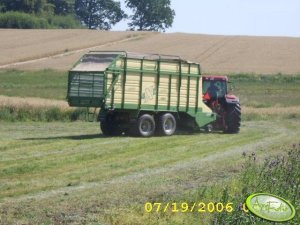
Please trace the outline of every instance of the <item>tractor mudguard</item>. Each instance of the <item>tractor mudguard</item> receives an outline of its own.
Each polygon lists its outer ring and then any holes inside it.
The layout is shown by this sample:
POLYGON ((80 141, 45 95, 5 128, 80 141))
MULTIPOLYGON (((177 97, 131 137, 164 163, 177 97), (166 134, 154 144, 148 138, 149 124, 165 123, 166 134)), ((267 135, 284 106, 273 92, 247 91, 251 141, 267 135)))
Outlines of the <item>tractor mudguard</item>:
POLYGON ((235 104, 239 103, 239 98, 234 95, 226 95, 225 98, 227 104, 235 104))

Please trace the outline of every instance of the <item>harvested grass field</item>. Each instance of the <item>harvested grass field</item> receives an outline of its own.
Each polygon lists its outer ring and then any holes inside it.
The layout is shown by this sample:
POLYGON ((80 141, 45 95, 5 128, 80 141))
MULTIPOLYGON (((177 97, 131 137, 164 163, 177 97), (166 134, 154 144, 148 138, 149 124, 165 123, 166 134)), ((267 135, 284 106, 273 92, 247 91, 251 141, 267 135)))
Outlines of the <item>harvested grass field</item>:
MULTIPOLYGON (((97 123, 78 122, 74 123, 2 123, 0 129, 0 148, 1 152, 0 175, 0 220, 2 224, 176 224, 202 222, 209 225, 210 214, 156 214, 146 214, 143 207, 146 202, 158 202, 179 201, 189 196, 190 201, 201 201, 213 201, 219 195, 216 189, 214 197, 208 197, 204 194, 196 193, 204 188, 214 185, 223 186, 240 172, 243 158, 242 153, 249 155, 255 153, 258 161, 263 161, 264 157, 276 154, 285 154, 283 146, 289 145, 300 137, 299 121, 287 120, 263 122, 244 122, 239 135, 210 134, 198 133, 187 135, 182 134, 169 137, 154 137, 149 139, 125 137, 104 138, 99 132, 99 127, 97 123)), ((240 192, 239 186, 229 192, 240 192)))
MULTIPOLYGON (((233 201, 236 208, 252 191, 258 191, 252 181, 254 174, 247 185, 238 179, 244 172, 244 155, 254 157, 259 165, 263 163, 265 158, 277 155, 288 155, 289 148, 292 144, 300 142, 299 75, 289 76, 282 75, 266 76, 234 74, 230 77, 235 87, 233 92, 241 98, 243 120, 240 134, 232 135, 217 133, 178 133, 171 137, 154 137, 149 139, 126 137, 105 138, 99 131, 99 123, 79 122, 68 122, 72 116, 64 116, 64 112, 72 112, 64 100, 66 89, 66 73, 49 70, 43 71, 20 71, 10 70, 0 72, 2 82, 0 86, 1 93, 6 94, 0 96, 0 153, 0 224, 148 224, 211 224, 221 216, 218 221, 246 221, 245 217, 236 211, 235 216, 227 214, 167 213, 145 213, 144 206, 146 202, 165 202, 223 201, 225 194, 229 196, 226 201, 233 201), (249 192, 244 192, 245 186, 254 186, 249 192), (43 122, 57 120, 61 122, 43 122), (46 109, 45 113, 38 112, 46 109)), ((285 193, 265 187, 259 191, 271 192, 290 199, 294 195, 291 191, 285 193)))
POLYGON ((186 59, 201 63, 204 72, 209 73, 242 73, 275 74, 279 73, 286 74, 300 74, 300 38, 270 37, 224 36, 206 35, 176 33, 168 34, 162 34, 151 32, 145 32, 141 33, 133 32, 106 32, 83 30, 0 30, 0 46, 1 50, 0 57, 0 68, 13 68, 31 70, 39 70, 48 68, 67 71, 78 60, 83 53, 92 50, 121 50, 154 53, 179 55, 186 59))

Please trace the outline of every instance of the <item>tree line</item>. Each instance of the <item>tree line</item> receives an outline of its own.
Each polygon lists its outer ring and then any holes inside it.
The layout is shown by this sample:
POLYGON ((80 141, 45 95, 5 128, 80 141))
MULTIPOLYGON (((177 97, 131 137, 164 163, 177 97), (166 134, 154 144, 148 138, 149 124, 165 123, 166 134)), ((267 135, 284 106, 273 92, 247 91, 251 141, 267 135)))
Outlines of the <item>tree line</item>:
POLYGON ((128 20, 128 29, 135 30, 163 31, 172 26, 175 14, 175 11, 171 7, 171 0, 125 0, 125 5, 132 13, 129 15, 124 12, 119 1, 111 0, 0 0, 0 28, 75 28, 86 27, 90 29, 110 30, 114 25, 122 20, 128 20))

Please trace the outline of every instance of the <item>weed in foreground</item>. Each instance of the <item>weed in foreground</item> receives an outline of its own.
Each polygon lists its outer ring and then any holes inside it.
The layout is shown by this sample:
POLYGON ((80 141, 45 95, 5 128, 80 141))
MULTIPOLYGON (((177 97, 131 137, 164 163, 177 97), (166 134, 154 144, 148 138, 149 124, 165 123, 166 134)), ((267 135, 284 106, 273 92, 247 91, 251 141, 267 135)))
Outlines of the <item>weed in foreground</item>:
POLYGON ((271 224, 277 224, 277 223, 264 220, 255 216, 247 210, 243 205, 247 197, 254 193, 268 193, 276 195, 288 200, 289 200, 296 210, 296 215, 293 220, 284 223, 284 224, 295 225, 300 223, 300 201, 299 197, 300 181, 300 143, 292 145, 288 152, 287 156, 278 156, 265 159, 265 160, 262 166, 256 163, 256 154, 251 155, 245 165, 245 169, 240 178, 240 187, 242 191, 233 195, 230 192, 228 187, 224 189, 221 202, 227 200, 229 195, 233 204, 239 206, 231 213, 225 213, 217 214, 214 220, 214 225, 229 225, 246 225, 253 224, 258 225, 262 224, 266 225, 271 224))

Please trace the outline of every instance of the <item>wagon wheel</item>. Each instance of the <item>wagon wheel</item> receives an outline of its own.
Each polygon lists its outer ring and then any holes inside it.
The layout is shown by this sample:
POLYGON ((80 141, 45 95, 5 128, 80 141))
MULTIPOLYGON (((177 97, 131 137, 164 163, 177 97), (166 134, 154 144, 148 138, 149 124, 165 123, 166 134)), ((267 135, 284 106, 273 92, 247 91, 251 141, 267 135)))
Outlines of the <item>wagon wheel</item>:
POLYGON ((119 125, 115 120, 113 115, 107 115, 105 119, 105 121, 100 122, 100 127, 103 134, 103 135, 108 136, 118 136, 122 134, 123 132, 119 125))
POLYGON ((152 116, 148 114, 144 114, 139 117, 137 122, 131 125, 130 130, 130 134, 136 136, 149 137, 153 135, 155 131, 155 122, 153 116, 152 116))
POLYGON ((158 129, 158 133, 162 135, 169 136, 173 135, 176 130, 176 120, 174 116, 170 113, 166 113, 159 117, 158 129))

